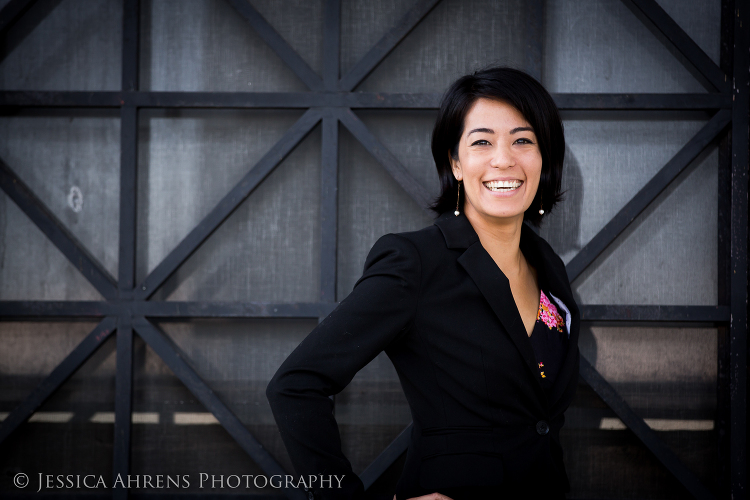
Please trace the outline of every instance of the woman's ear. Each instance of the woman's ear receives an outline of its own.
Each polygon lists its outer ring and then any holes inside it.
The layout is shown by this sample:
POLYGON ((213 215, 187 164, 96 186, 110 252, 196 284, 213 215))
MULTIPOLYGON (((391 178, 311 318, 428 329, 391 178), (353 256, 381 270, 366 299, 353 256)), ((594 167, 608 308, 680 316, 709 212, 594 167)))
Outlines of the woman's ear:
POLYGON ((462 170, 458 159, 454 159, 449 151, 449 161, 451 166, 452 172, 457 181, 462 181, 462 170))

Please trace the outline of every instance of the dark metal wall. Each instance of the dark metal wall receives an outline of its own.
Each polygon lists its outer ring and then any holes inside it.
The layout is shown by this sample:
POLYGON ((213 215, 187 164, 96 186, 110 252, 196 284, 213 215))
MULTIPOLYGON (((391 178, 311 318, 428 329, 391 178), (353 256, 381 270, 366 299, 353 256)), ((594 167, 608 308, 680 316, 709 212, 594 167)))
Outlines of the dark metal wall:
MULTIPOLYGON (((516 1, 459 0, 278 2, 262 0, 7 0, 0 3, 0 219, 0 492, 16 497, 35 493, 37 474, 191 474, 192 488, 93 491, 101 496, 190 493, 280 495, 280 490, 197 487, 198 474, 281 474, 292 469, 264 397, 265 384, 289 351, 352 289, 371 244, 383 233, 417 229, 432 222, 425 208, 438 188, 429 150, 429 134, 440 94, 455 77, 487 64, 507 64, 525 69, 545 83, 563 112, 567 142, 564 205, 547 218, 541 232, 564 259, 583 313, 581 383, 562 435, 574 498, 746 498, 748 59, 747 15, 741 2, 654 0, 516 1), (33 488, 19 489, 11 482, 18 471, 31 475, 33 488)), ((374 498, 391 498, 406 445, 410 415, 392 366, 381 354, 335 400, 344 449, 374 498)), ((46 492, 67 495, 92 491, 72 489, 46 492)))

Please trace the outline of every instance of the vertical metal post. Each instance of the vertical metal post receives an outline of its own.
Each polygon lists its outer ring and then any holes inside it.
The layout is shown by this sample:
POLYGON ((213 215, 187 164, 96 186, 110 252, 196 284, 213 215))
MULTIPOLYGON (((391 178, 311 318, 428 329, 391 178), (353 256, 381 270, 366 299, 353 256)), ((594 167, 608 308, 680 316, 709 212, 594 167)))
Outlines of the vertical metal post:
POLYGON ((747 257, 748 219, 748 168, 749 152, 748 127, 750 72, 750 46, 748 6, 747 2, 736 2, 734 6, 734 37, 732 133, 731 260, 730 288, 731 294, 730 350, 731 376, 730 384, 731 410, 730 434, 731 440, 731 496, 733 500, 747 498, 747 414, 747 387, 746 383, 747 357, 747 323, 748 291, 747 257))
POLYGON ((124 500, 128 499, 127 478, 129 473, 132 393, 132 366, 133 334, 131 318, 127 315, 120 315, 116 336, 117 340, 116 369, 116 386, 114 440, 113 463, 113 500, 124 500), (122 483, 118 483, 118 476, 122 483))
POLYGON ((121 108, 120 181, 120 225, 119 232, 118 283, 119 299, 132 300, 135 283, 136 226, 137 170, 137 136, 138 132, 137 115, 138 109, 131 105, 125 105, 121 108))
POLYGON ((323 53, 323 73, 324 89, 328 91, 338 90, 338 86, 340 66, 340 16, 341 4, 340 0, 325 0, 324 10, 323 53))
MULTIPOLYGON (((719 498, 728 498, 730 489, 730 426, 731 416, 729 327, 721 324, 717 329, 717 402, 715 424, 717 440, 716 454, 717 460, 716 483, 719 487, 719 498)), ((729 307, 731 301, 730 278, 731 202, 731 184, 732 162, 731 131, 727 131, 720 140, 718 152, 718 246, 717 258, 718 304, 729 307)), ((720 69, 727 75, 732 75, 733 54, 734 0, 721 0, 721 11, 720 69)))
POLYGON ((338 141, 339 125, 338 120, 333 113, 326 113, 322 120, 321 208, 321 256, 320 279, 320 301, 325 302, 336 302, 337 263, 337 237, 338 141))
MULTIPOLYGON (((321 255, 320 278, 320 300, 324 302, 336 302, 337 262, 337 200, 338 166, 338 116, 330 110, 323 113, 322 124, 321 182, 321 255)), ((323 58, 323 79, 325 91, 338 91, 340 64, 340 16, 341 4, 340 0, 325 0, 324 9, 323 58)))
POLYGON ((526 19, 524 32, 527 42, 527 58, 523 69, 529 74, 539 81, 542 82, 542 58, 544 39, 544 0, 529 0, 525 6, 525 13, 526 19))
MULTIPOLYGON (((139 0, 124 0, 123 21, 122 78, 123 105, 121 109, 120 211, 119 249, 118 266, 118 294, 120 300, 132 301, 135 282, 135 270, 137 211, 137 136, 138 132, 137 109, 127 97, 128 93, 138 91, 139 39, 139 0)), ((120 315, 117 336, 117 357, 113 462, 113 485, 118 476, 126 480, 130 465, 132 398, 132 370, 133 334, 131 312, 127 310, 120 315)), ((114 500, 124 500, 128 498, 128 488, 116 487, 112 491, 114 500)))

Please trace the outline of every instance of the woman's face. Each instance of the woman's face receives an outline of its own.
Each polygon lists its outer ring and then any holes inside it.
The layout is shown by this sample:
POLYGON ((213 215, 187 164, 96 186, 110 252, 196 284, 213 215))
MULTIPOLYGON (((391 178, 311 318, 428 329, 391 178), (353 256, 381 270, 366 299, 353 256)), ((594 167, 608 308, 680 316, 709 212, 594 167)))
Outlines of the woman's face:
POLYGON ((485 218, 499 220, 523 219, 523 215, 532 203, 538 188, 542 166, 542 158, 535 134, 530 125, 519 111, 505 102, 481 98, 476 101, 466 115, 463 134, 458 144, 458 159, 451 158, 452 169, 456 179, 462 181, 465 199, 464 208, 467 217, 478 216, 485 218))

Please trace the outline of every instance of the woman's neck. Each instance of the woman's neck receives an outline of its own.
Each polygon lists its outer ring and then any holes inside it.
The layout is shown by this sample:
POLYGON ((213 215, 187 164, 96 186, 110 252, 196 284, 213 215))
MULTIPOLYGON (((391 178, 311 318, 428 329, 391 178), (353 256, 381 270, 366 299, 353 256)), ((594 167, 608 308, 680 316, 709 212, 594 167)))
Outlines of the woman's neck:
POLYGON ((477 234, 482 245, 509 280, 523 272, 523 264, 525 260, 520 249, 520 242, 523 220, 523 215, 512 219, 490 218, 480 214, 468 206, 465 214, 477 234))

